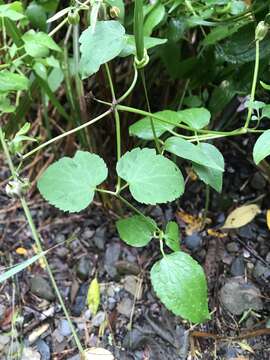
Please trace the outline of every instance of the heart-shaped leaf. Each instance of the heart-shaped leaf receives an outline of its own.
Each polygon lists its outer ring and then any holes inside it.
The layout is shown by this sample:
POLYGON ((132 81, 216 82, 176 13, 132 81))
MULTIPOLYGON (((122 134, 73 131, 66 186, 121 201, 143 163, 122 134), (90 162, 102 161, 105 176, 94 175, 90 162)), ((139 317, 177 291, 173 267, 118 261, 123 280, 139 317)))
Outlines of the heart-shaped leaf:
POLYGON ((211 150, 213 146, 216 150, 215 152, 209 150, 208 144, 201 143, 197 145, 191 143, 184 139, 175 136, 167 139, 165 143, 164 149, 172 153, 185 159, 190 160, 195 163, 201 165, 221 171, 224 171, 224 162, 222 154, 212 145, 210 144, 211 150), (219 156, 216 156, 218 152, 219 156))
POLYGON ((196 129, 198 130, 203 128, 207 125, 209 124, 211 116, 210 112, 207 109, 203 108, 192 108, 188 109, 182 110, 178 112, 181 117, 181 121, 185 123, 192 128, 196 129))
POLYGON ((125 44, 125 28, 117 21, 112 20, 110 21, 98 21, 95 26, 91 25, 82 33, 79 39, 81 55, 80 65, 80 69, 83 79, 87 78, 98 71, 100 66, 116 57, 122 50, 125 44))
MULTIPOLYGON (((135 55, 136 53, 136 48, 135 39, 134 35, 125 35, 126 42, 125 45, 121 51, 119 55, 121 57, 125 57, 131 55, 135 55)), ((144 37, 144 45, 145 49, 149 49, 163 44, 167 42, 167 39, 158 38, 154 37, 146 37, 148 36, 144 37)))
MULTIPOLYGON (((194 163, 193 164, 193 168, 195 172, 196 172, 198 176, 205 184, 209 185, 213 188, 218 192, 221 192, 222 188, 223 180, 223 170, 220 170, 205 166, 194 163)), ((203 154, 208 154, 208 158, 209 157, 214 160, 214 162, 218 165, 223 169, 224 167, 224 159, 222 155, 218 149, 214 146, 211 144, 205 143, 201 143, 200 145, 203 150, 203 154)))
POLYGON ((103 182, 107 178, 108 172, 106 165, 103 160, 98 155, 82 151, 77 151, 74 158, 65 157, 56 162, 48 167, 41 177, 38 182, 38 188, 43 197, 51 204, 64 211, 75 212, 81 211, 89 205, 93 199, 96 186, 103 182))
POLYGON ((165 110, 163 111, 157 112, 152 115, 154 115, 164 120, 164 121, 148 116, 145 117, 133 124, 129 128, 129 134, 140 138, 146 140, 153 140, 154 138, 151 123, 151 118, 155 129, 156 136, 159 137, 163 134, 168 130, 171 130, 177 125, 181 122, 181 118, 178 112, 173 111, 169 110, 165 110))
POLYGON ((270 130, 267 130, 258 138, 254 146, 253 151, 253 158, 256 165, 260 163, 260 161, 261 161, 269 155, 270 155, 270 130))
POLYGON ((167 308, 172 311, 175 315, 178 315, 195 323, 200 323, 210 318, 208 310, 207 297, 207 287, 205 275, 202 268, 192 257, 185 253, 178 251, 166 256, 162 259, 154 264, 151 270, 151 281, 157 295, 167 308))
POLYGON ((121 239, 129 245, 137 247, 141 247, 146 245, 150 242, 154 232, 156 228, 156 222, 149 217, 145 218, 139 215, 134 215, 134 216, 124 219, 119 220, 116 222, 116 226, 121 239))
POLYGON ((172 161, 161 155, 156 154, 155 150, 147 148, 142 149, 136 148, 131 151, 124 154, 117 164, 117 174, 129 184, 130 191, 135 200, 142 203, 154 205, 158 203, 163 203, 174 200, 182 194, 184 190, 184 179, 179 169, 172 161))

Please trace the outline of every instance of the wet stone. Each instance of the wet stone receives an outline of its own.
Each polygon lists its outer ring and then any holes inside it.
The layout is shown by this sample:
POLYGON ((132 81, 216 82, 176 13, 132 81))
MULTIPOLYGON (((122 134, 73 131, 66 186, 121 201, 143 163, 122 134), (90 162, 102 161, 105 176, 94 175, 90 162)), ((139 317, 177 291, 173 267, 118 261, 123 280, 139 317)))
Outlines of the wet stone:
POLYGON ((257 261, 253 270, 253 276, 258 280, 260 280, 260 278, 267 281, 268 280, 270 280, 270 268, 264 265, 261 261, 257 261))
POLYGON ((115 266, 117 261, 119 260, 121 248, 120 244, 116 243, 112 243, 114 244, 109 244, 107 248, 105 253, 104 264, 105 269, 110 277, 113 278, 117 275, 117 271, 115 266))
POLYGON ((37 349, 41 356, 41 360, 50 360, 51 358, 50 349, 48 345, 44 340, 40 339, 36 342, 35 346, 36 344, 37 349))
POLYGON ((233 277, 235 278, 228 279, 225 284, 220 291, 220 300, 224 307, 231 313, 235 315, 241 315, 245 311, 250 309, 257 310, 262 310, 263 306, 261 298, 261 294, 259 289, 255 285, 250 282, 246 283, 244 277, 233 277))
POLYGON ((133 275, 137 275, 140 273, 140 269, 138 265, 129 261, 121 260, 123 261, 117 261, 115 265, 117 270, 120 275, 125 275, 129 274, 133 275))
POLYGON ((244 275, 245 271, 245 264, 242 256, 239 256, 234 259, 231 265, 231 267, 230 271, 233 276, 240 276, 244 275))
POLYGON ((92 267, 92 263, 88 256, 82 256, 79 260, 77 264, 77 268, 76 271, 77 275, 80 280, 84 281, 88 280, 91 273, 92 267))
POLYGON ((240 245, 236 242, 231 242, 229 243, 228 243, 226 247, 227 249, 230 253, 237 252, 240 250, 240 245))
POLYGON ((120 301, 120 302, 117 306, 117 311, 121 314, 127 317, 129 317, 131 313, 133 304, 133 302, 127 297, 120 301))
POLYGON ((71 335, 71 329, 67 320, 65 319, 63 319, 59 321, 58 328, 61 335, 65 337, 71 335))
POLYGON ((91 323, 92 323, 93 326, 98 327, 105 321, 106 317, 106 316, 105 312, 101 311, 99 311, 93 318, 91 323))
POLYGON ((94 236, 92 240, 94 244, 99 250, 103 250, 105 249, 106 237, 106 233, 107 229, 103 226, 98 228, 97 229, 94 236))
POLYGON ((266 185, 266 180, 263 175, 259 172, 256 172, 253 176, 251 180, 251 185, 254 190, 260 190, 260 191, 264 189, 266 185))
POLYGON ((49 282, 41 276, 38 275, 30 279, 31 292, 37 296, 41 298, 49 301, 53 301, 55 299, 55 295, 49 282))
POLYGON ((86 298, 89 285, 87 283, 83 283, 80 287, 76 296, 75 301, 72 307, 72 311, 73 315, 78 316, 80 316, 85 307, 86 302, 86 298))
POLYGON ((201 248, 202 244, 202 238, 199 233, 195 232, 193 234, 185 237, 184 242, 184 243, 189 250, 194 251, 199 250, 201 248))

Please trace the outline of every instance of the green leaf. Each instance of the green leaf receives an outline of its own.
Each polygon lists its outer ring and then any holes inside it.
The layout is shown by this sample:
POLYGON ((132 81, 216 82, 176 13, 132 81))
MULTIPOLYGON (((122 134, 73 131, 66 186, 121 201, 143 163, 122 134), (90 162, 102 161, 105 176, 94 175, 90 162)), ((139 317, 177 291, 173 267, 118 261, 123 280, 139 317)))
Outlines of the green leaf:
POLYGON ((103 160, 98 155, 82 151, 77 151, 74 158, 65 157, 56 162, 48 167, 42 175, 38 182, 38 188, 43 197, 51 204, 64 211, 75 212, 83 210, 92 202, 96 186, 103 182, 107 178, 108 172, 106 165, 103 160))
POLYGON ((177 199, 184 192, 184 179, 179 169, 172 161, 161 155, 156 155, 155 149, 143 148, 145 149, 136 148, 131 151, 123 155, 117 164, 117 174, 129 184, 130 191, 135 200, 141 203, 150 204, 154 205, 158 203, 163 203, 177 199))
MULTIPOLYGON (((195 172, 196 172, 198 176, 205 184, 209 185, 213 188, 218 192, 220 193, 222 189, 223 179, 223 171, 212 168, 205 166, 193 163, 193 168, 195 172)), ((210 144, 206 143, 201 143, 201 147, 203 148, 204 152, 208 154, 211 158, 215 160, 216 164, 220 166, 222 168, 224 168, 224 159, 222 155, 216 147, 210 144)))
MULTIPOLYGON (((248 25, 243 27, 223 42, 216 45, 216 55, 219 61, 221 60, 233 64, 242 64, 248 62, 254 61, 256 56, 255 52, 254 39, 254 24, 252 23, 248 25)), ((269 39, 270 39, 269 34, 260 43, 260 60, 264 59, 269 57, 270 52, 269 39)))
MULTIPOLYGON (((159 137, 163 134, 168 130, 171 130, 177 125, 181 122, 181 118, 178 112, 173 111, 169 110, 160 111, 152 114, 164 120, 162 121, 152 117, 152 119, 157 137, 159 137)), ((148 115, 130 126, 129 127, 129 134, 140 138, 146 140, 153 140, 154 138, 152 129, 151 124, 151 120, 148 115)))
POLYGON ((23 19, 25 17, 22 12, 23 12, 23 10, 21 2, 17 1, 14 2, 9 4, 1 5, 0 6, 0 18, 2 17, 7 18, 11 20, 16 21, 23 19))
POLYGON ((179 232, 179 228, 176 222, 172 221, 171 221, 167 223, 164 238, 165 238, 165 242, 168 247, 175 252, 180 251, 180 242, 179 244, 180 237, 179 232))
POLYGON ((16 107, 10 103, 10 102, 9 98, 4 95, 0 95, 0 114, 7 113, 11 113, 15 111, 16 109, 16 107))
POLYGON ((29 86, 29 81, 24 75, 20 74, 16 74, 11 72, 7 70, 2 70, 4 71, 0 71, 0 94, 2 93, 6 93, 12 91, 18 91, 27 90, 29 86))
POLYGON ((117 230, 121 239, 129 245, 137 247, 141 247, 147 245, 151 240, 153 236, 154 232, 156 228, 156 224, 154 220, 149 217, 145 218, 139 215, 135 215, 125 219, 118 220, 116 223, 117 230))
POLYGON ((224 171, 224 161, 222 156, 216 148, 216 152, 208 151, 208 146, 206 146, 210 144, 205 144, 201 143, 197 145, 191 143, 184 139, 175 136, 169 138, 165 141, 164 148, 165 150, 185 159, 190 160, 195 163, 201 165, 221 171, 224 171), (222 162, 221 164, 220 159, 216 154, 217 151, 222 157, 222 162))
POLYGON ((61 49, 54 41, 50 36, 43 32, 35 32, 34 30, 30 30, 22 36, 22 40, 24 41, 25 46, 25 50, 27 54, 33 57, 45 57, 49 55, 49 49, 52 50, 60 52, 62 50, 61 49))
POLYGON ((9 270, 1 274, 0 275, 0 283, 4 282, 4 281, 20 272, 26 268, 31 265, 47 253, 47 251, 44 251, 34 256, 29 259, 11 267, 9 270))
POLYGON ((205 126, 209 124, 211 116, 210 112, 207 109, 203 108, 189 108, 191 109, 186 109, 178 112, 181 117, 181 121, 188 125, 189 126, 197 130, 204 128, 205 126))
POLYGON ((32 1, 27 7, 25 13, 29 20, 32 26, 42 31, 46 31, 47 26, 46 23, 47 18, 46 13, 43 7, 35 2, 36 1, 32 1))
POLYGON ((151 270, 151 281, 157 295, 167 308, 177 315, 194 323, 200 323, 210 318, 207 301, 207 286, 204 272, 201 266, 187 254, 183 252, 177 252, 167 255, 161 260, 155 263, 151 270))
POLYGON ((260 85, 266 90, 270 90, 270 85, 265 83, 262 81, 260 81, 260 85))
POLYGON ((266 104, 262 110, 262 119, 263 117, 270 118, 270 104, 267 104, 267 106, 266 104))
POLYGON ((143 31, 144 35, 146 36, 150 36, 154 29, 163 19, 165 15, 165 9, 164 5, 160 3, 156 3, 148 14, 144 22, 143 31))
MULTIPOLYGON (((121 57, 125 57, 131 55, 135 55, 136 53, 136 48, 135 39, 134 35, 125 35, 125 37, 126 41, 124 46, 119 55, 121 57)), ((144 37, 144 46, 147 50, 156 46, 161 45, 167 42, 167 39, 164 39, 152 37, 144 37)))
POLYGON ((116 57, 120 53, 123 48, 125 44, 125 30, 123 26, 117 21, 112 20, 110 21, 98 21, 94 30, 93 26, 89 26, 81 35, 79 39, 80 45, 81 56, 80 65, 80 69, 83 79, 87 78, 98 71, 101 65, 111 60, 116 57))
POLYGON ((253 158, 256 165, 258 165, 260 162, 261 161, 269 155, 270 155, 270 130, 267 130, 258 138, 254 146, 253 151, 253 158))
POLYGON ((203 40, 202 43, 204 45, 212 45, 220 41, 221 40, 226 38, 230 36, 239 30, 239 28, 246 24, 246 23, 241 22, 243 23, 237 23, 226 25, 221 25, 216 27, 209 32, 203 40))

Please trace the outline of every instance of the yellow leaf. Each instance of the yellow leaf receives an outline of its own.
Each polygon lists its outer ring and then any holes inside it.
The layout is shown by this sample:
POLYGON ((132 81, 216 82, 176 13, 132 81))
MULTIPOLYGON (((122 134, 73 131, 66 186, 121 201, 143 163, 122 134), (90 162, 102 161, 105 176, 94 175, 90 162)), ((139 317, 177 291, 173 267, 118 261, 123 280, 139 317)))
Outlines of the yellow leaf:
POLYGON ((225 229, 235 229, 244 226, 252 221, 259 212, 260 214, 260 209, 256 204, 253 204, 249 205, 245 205, 237 208, 230 213, 227 218, 222 228, 225 229))
POLYGON ((87 297, 87 303, 88 307, 93 315, 95 315, 96 314, 100 304, 100 287, 97 278, 94 278, 91 282, 88 290, 87 297))
POLYGON ((225 238, 227 235, 228 234, 220 231, 218 231, 214 229, 208 229, 207 231, 208 235, 212 236, 213 237, 221 238, 225 238))
POLYGON ((268 229, 270 230, 270 210, 267 210, 266 217, 268 229))
MULTIPOLYGON (((41 268, 44 269, 46 268, 46 265, 43 257, 40 257, 38 261, 41 268)), ((38 254, 38 251, 36 246, 35 244, 32 246, 35 253, 38 254)))
POLYGON ((23 256, 27 255, 27 250, 26 249, 22 247, 18 247, 16 250, 16 253, 20 255, 25 255, 23 256))

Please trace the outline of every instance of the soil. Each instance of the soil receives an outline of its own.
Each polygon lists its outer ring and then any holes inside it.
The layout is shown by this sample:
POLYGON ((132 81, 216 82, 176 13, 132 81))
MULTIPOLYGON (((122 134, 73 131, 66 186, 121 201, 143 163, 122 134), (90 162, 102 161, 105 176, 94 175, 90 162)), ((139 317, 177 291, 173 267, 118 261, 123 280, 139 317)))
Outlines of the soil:
MULTIPOLYGON (((201 231, 198 221, 205 207, 205 186, 194 178, 190 173, 185 162, 181 166, 189 174, 185 194, 176 204, 144 208, 160 224, 176 219, 181 229, 182 237, 182 250, 189 253, 205 267, 209 290, 209 306, 212 313, 211 320, 203 324, 194 326, 167 311, 154 294, 149 281, 149 270, 153 261, 159 258, 159 246, 154 241, 146 248, 132 248, 121 242, 116 232, 114 224, 122 210, 116 202, 104 207, 98 197, 91 207, 79 214, 64 214, 44 202, 33 188, 28 202, 36 224, 42 236, 44 249, 51 249, 48 253, 48 259, 82 342, 86 348, 96 346, 106 348, 112 352, 117 360, 238 359, 270 359, 269 330, 270 290, 270 232, 266 222, 266 212, 269 206, 270 194, 270 179, 264 169, 256 168, 246 154, 251 154, 252 139, 244 142, 238 141, 222 143, 222 150, 227 165, 224 177, 224 189, 222 194, 210 192, 210 204, 206 219, 206 226, 201 231), (252 289, 254 309, 246 309, 242 314, 234 314, 222 296, 224 286, 233 279, 252 289), (224 234, 220 229, 226 217, 234 208, 247 203, 257 203, 262 212, 248 225, 224 234), (86 305, 86 298, 89 284, 96 274, 101 287, 101 302, 97 315, 92 316, 86 305)), ((62 311, 54 296, 41 260, 0 286, 0 359, 14 359, 22 346, 32 349, 31 359, 78 359, 78 353, 62 311)), ((7 197, 4 190, 8 171, 1 158, 0 171, 1 190, 0 195, 0 271, 35 254, 34 242, 18 202, 7 197)), ((243 301, 243 293, 235 291, 233 301, 243 301)))

